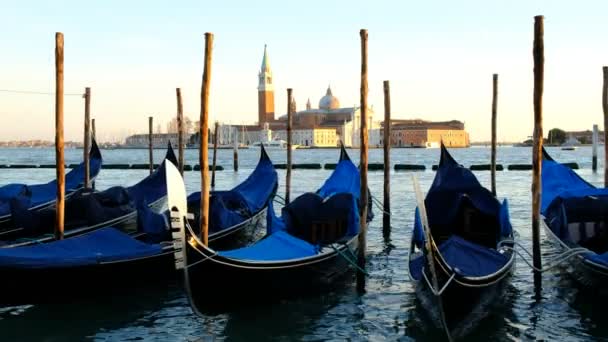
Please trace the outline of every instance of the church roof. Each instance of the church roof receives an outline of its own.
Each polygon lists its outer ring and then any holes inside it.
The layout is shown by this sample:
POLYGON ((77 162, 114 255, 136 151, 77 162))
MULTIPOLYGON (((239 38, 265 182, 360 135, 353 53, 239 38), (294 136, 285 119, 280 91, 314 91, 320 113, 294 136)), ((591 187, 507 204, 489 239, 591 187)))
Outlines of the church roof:
POLYGON ((267 46, 265 43, 264 48, 264 53, 262 62, 261 67, 261 71, 262 73, 270 71, 270 67, 269 60, 267 52, 267 46))
POLYGON ((326 95, 321 98, 319 102, 319 108, 328 110, 331 109, 336 109, 340 108, 340 104, 338 98, 334 96, 333 95, 330 87, 328 87, 326 93, 326 95))

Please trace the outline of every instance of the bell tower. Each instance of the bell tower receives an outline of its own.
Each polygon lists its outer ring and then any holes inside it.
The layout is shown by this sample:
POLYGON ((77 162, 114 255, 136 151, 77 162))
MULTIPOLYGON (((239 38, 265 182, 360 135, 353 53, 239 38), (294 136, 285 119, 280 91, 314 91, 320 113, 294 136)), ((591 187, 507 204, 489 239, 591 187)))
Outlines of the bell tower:
POLYGON ((274 115, 274 92, 272 71, 271 70, 267 53, 267 48, 265 44, 263 58, 260 71, 258 77, 258 126, 263 127, 264 123, 272 122, 275 120, 274 115))

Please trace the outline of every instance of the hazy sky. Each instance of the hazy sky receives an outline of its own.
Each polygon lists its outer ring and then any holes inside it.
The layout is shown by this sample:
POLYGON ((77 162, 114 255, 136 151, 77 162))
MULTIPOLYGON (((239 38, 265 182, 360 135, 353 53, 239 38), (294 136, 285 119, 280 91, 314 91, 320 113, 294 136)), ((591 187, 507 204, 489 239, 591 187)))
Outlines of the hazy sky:
MULTIPOLYGON (((464 121, 473 141, 490 139, 491 73, 499 73, 499 140, 521 140, 532 133, 532 57, 533 15, 544 14, 546 57, 544 109, 545 131, 555 126, 570 130, 590 129, 593 123, 602 123, 601 95, 602 65, 608 64, 607 1, 487 1, 230 1, 0 1, 0 89, 54 92, 54 33, 59 30, 65 34, 65 93, 81 93, 87 85, 92 87, 92 115, 96 118, 98 135, 105 140, 147 130, 147 117, 151 115, 164 126, 176 113, 175 87, 183 88, 185 112, 195 120, 200 114, 200 92, 204 50, 204 31, 215 33, 211 95, 212 118, 226 122, 243 123, 257 120, 257 80, 264 44, 268 44, 271 66, 274 72, 276 113, 284 113, 286 108, 286 88, 293 87, 299 110, 309 97, 315 108, 329 83, 344 107, 359 103, 360 44, 359 28, 369 29, 369 103, 374 106, 378 120, 383 114, 382 80, 390 80, 393 117, 435 120, 458 119, 464 121)), ((47 95, 25 95, 0 92, 0 140, 37 138, 52 139, 54 126, 54 97, 47 95)), ((84 102, 80 96, 65 96, 66 139, 81 139, 84 102)))

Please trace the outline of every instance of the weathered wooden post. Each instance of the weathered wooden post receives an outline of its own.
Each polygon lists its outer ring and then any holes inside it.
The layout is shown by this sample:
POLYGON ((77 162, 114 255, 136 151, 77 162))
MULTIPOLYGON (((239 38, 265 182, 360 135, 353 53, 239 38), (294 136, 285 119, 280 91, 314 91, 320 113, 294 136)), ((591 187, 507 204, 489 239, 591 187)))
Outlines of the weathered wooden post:
POLYGON ((599 137, 598 134, 598 125, 594 123, 593 127, 592 144, 592 170, 594 173, 597 172, 597 157, 599 137))
POLYGON ((383 219, 383 233, 385 241, 390 240, 391 227, 390 212, 390 165, 391 121, 390 92, 390 85, 388 80, 383 81, 384 97, 384 127, 383 136, 384 168, 384 199, 383 204, 384 208, 383 219))
POLYGON ((214 127, 214 139, 213 154, 212 173, 211 184, 211 188, 214 188, 215 184, 216 161, 217 150, 218 140, 218 128, 219 124, 216 120, 214 127))
POLYGON ((55 53, 55 76, 56 80, 55 101, 55 139, 56 161, 56 169, 57 191, 55 230, 55 239, 63 239, 64 231, 64 216, 65 194, 65 172, 64 149, 64 129, 63 121, 64 79, 64 37, 62 32, 56 32, 55 39, 56 46, 55 53))
POLYGON ((234 131, 234 140, 233 159, 233 164, 234 172, 238 172, 238 130, 235 126, 234 131))
POLYGON ((498 89, 497 91, 498 83, 498 74, 493 74, 493 94, 492 107, 491 130, 491 190, 493 195, 496 196, 496 164, 497 132, 497 126, 496 128, 497 120, 497 99, 498 89))
POLYGON ((534 110, 533 165, 532 196, 532 227, 533 249, 533 264, 536 269, 534 272, 534 281, 537 297, 540 296, 540 292, 542 288, 541 280, 542 282, 541 274, 538 270, 542 268, 540 245, 540 211, 542 192, 541 176, 542 166, 543 126, 542 125, 542 103, 544 76, 544 16, 535 16, 533 53, 534 63, 534 85, 533 104, 534 110))
POLYGON ((183 117, 183 106, 181 92, 181 88, 176 88, 177 104, 177 119, 178 141, 178 166, 180 173, 183 177, 184 165, 184 145, 183 136, 184 132, 183 117))
POLYGON ((154 169, 153 154, 153 118, 151 115, 149 118, 149 146, 149 170, 150 174, 152 174, 154 169))
POLYGON ((91 122, 92 138, 93 139, 97 142, 96 131, 95 119, 92 119, 91 122))
POLYGON ((605 187, 608 187, 608 66, 603 66, 603 84, 602 99, 602 103, 604 118, 604 148, 605 152, 604 154, 605 158, 604 159, 604 171, 605 187))
POLYGON ((287 88, 287 95, 288 99, 287 104, 287 128, 286 132, 287 136, 287 154, 286 177, 286 182, 285 205, 291 202, 290 201, 291 177, 292 165, 292 110, 292 88, 287 88))
POLYGON ((360 29, 361 47, 361 76, 360 99, 361 122, 360 129, 360 202, 361 207, 360 226, 360 230, 358 238, 359 247, 358 252, 358 263, 359 269, 357 273, 357 287, 359 291, 365 291, 365 273, 364 273, 366 261, 366 243, 368 195, 367 174, 368 161, 367 156, 368 152, 367 101, 368 88, 367 75, 367 48, 368 32, 364 29, 360 29))
POLYGON ((212 55, 213 37, 213 33, 205 33, 205 56, 201 95, 200 128, 199 126, 200 145, 199 156, 200 154, 199 162, 201 174, 201 199, 200 218, 201 240, 206 246, 208 245, 209 205, 209 182, 208 159, 208 128, 209 94, 211 75, 211 67, 212 55))
POLYGON ((84 184, 84 188, 90 188, 90 157, 89 153, 90 147, 90 103, 91 95, 90 88, 86 86, 84 95, 85 101, 85 109, 84 130, 83 153, 83 158, 85 167, 84 184))

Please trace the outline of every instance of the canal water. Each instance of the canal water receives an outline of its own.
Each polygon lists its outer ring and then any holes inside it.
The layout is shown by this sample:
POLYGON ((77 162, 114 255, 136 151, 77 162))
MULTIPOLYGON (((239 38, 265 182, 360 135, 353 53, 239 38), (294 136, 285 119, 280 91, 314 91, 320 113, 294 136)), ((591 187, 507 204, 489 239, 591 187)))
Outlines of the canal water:
MULTIPOLYGON (((408 277, 407 256, 415 205, 415 197, 412 190, 412 175, 418 177, 423 190, 429 188, 434 176, 431 166, 438 163, 439 149, 393 149, 391 153, 392 163, 424 164, 428 170, 417 172, 391 172, 392 233, 390 241, 383 240, 381 212, 375 207, 376 217, 368 229, 368 268, 367 293, 359 295, 351 282, 347 282, 331 293, 238 309, 218 315, 199 317, 192 312, 178 281, 173 281, 144 287, 130 288, 127 282, 121 294, 111 297, 100 294, 75 302, 66 297, 64 304, 0 307, 0 341, 73 341, 89 340, 104 341, 143 340, 147 341, 216 340, 238 341, 405 340, 436 340, 443 337, 428 331, 415 299, 414 289, 408 277)), ((506 292, 505 303, 489 316, 467 340, 566 340, 573 341, 608 338, 608 301, 579 287, 558 268, 543 274, 543 295, 540 301, 535 301, 531 270, 519 259, 517 269, 506 292)), ((512 222, 522 244, 531 251, 531 171, 506 171, 506 165, 531 162, 531 148, 499 147, 498 163, 505 165, 505 171, 497 172, 497 190, 499 197, 509 199, 512 222)), ((228 189, 242 181, 256 165, 260 152, 256 150, 239 150, 240 165, 238 173, 232 172, 232 150, 219 150, 217 163, 226 169, 216 174, 216 189, 228 189)), ((54 162, 54 149, 6 149, 0 149, 0 164, 50 164, 54 162)), ((577 162, 581 167, 579 174, 592 183, 601 185, 604 174, 591 172, 591 147, 582 147, 574 151, 563 151, 557 148, 548 149, 555 159, 562 162, 577 162)), ((0 184, 15 182, 35 183, 48 181, 54 177, 54 169, 1 169, 0 184)), ((118 185, 131 185, 147 175, 147 170, 102 170, 96 182, 98 190, 118 185)), ((316 190, 329 174, 329 170, 293 170, 292 198, 304 192, 316 190)), ((340 153, 337 149, 322 150, 295 150, 294 163, 335 163, 340 153)), ((102 150, 105 163, 147 163, 147 150, 120 150, 102 150)), ((485 147, 451 150, 456 160, 465 166, 490 162, 490 149, 485 147)), ((369 175, 369 185, 373 195, 382 200, 383 173, 371 171, 369 175)), ((199 172, 185 172, 188 191, 199 190, 200 178, 199 172)), ((66 163, 78 163, 82 157, 82 150, 66 150, 66 163)), ((269 151, 271 158, 275 163, 285 163, 285 151, 269 151)), ((371 149, 369 162, 382 162, 382 149, 371 149)), ((488 171, 475 172, 481 183, 489 187, 490 175, 488 171)), ((188 164, 197 164, 197 150, 187 150, 186 159, 188 164)), ((544 258, 551 258, 554 254, 549 244, 543 241, 542 248, 544 258)), ((279 170, 280 194, 284 194, 284 170, 279 170)), ((359 158, 359 150, 349 150, 350 155, 356 163, 359 158)), ((154 150, 157 163, 164 156, 164 150, 154 150)), ((248 291, 247 284, 242 284, 242 291, 248 291)))

